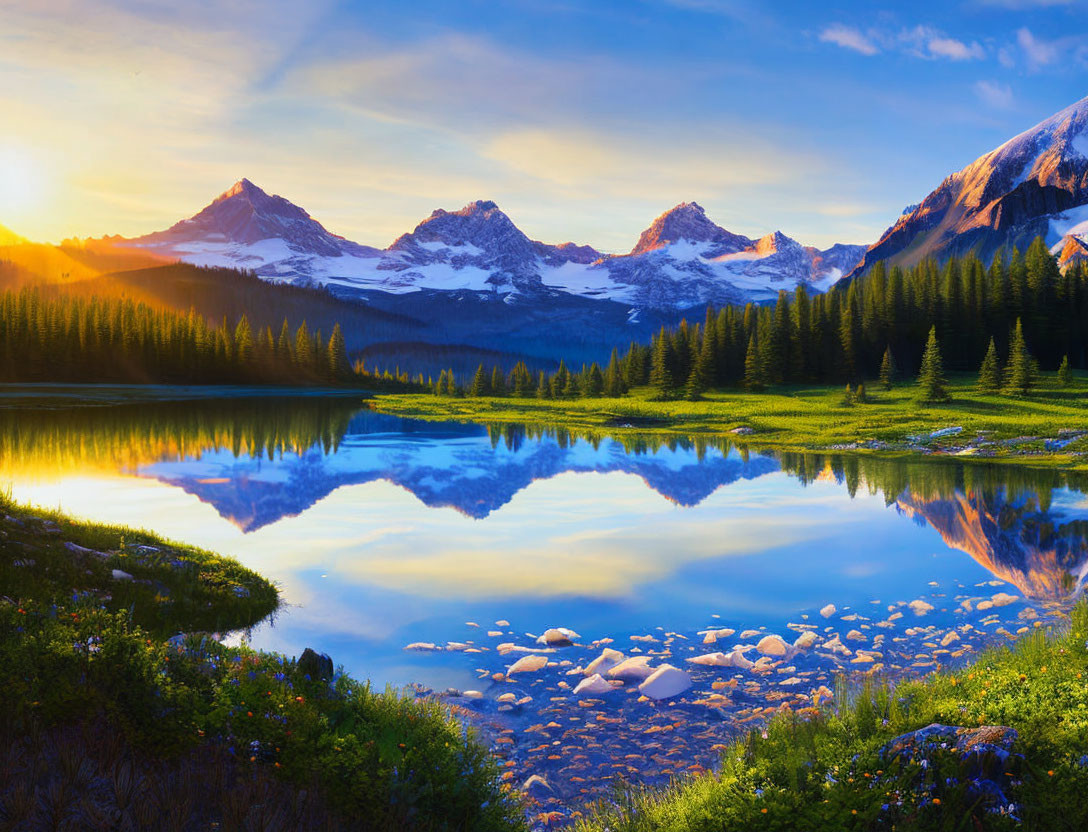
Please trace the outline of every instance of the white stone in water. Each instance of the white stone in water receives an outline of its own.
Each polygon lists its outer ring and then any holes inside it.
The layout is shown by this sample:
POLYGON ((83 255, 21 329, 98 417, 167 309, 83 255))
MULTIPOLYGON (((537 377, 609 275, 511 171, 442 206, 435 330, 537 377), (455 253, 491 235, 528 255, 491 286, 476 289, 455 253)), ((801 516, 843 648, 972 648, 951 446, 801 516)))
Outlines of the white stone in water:
POLYGON ((465 690, 462 695, 464 698, 471 699, 483 699, 483 693, 479 691, 473 690, 465 690))
POLYGON ((510 626, 510 622, 504 619, 499 620, 495 621, 495 626, 504 628, 508 628, 510 626))
POLYGON ((543 635, 537 638, 537 644, 548 646, 563 647, 571 645, 574 639, 580 638, 579 634, 572 630, 564 627, 546 629, 543 635))
POLYGON ((918 616, 922 616, 934 609, 934 606, 921 599, 917 599, 908 604, 909 608, 918 616))
POLYGON ((580 681, 573 691, 574 695, 578 695, 593 696, 612 692, 615 689, 600 674, 594 674, 580 681))
POLYGON ((447 642, 446 647, 447 651, 463 651, 467 649, 469 645, 467 643, 455 642, 447 642))
POLYGON ((641 694, 655 700, 670 698, 680 694, 687 690, 693 685, 689 675, 684 671, 671 665, 666 664, 659 667, 638 686, 641 694))
POLYGON ((534 774, 527 779, 522 785, 521 790, 526 793, 534 793, 538 795, 549 795, 553 793, 553 789, 549 783, 540 775, 534 774))
POLYGON ((626 658, 608 671, 608 677, 628 681, 638 681, 646 679, 655 671, 648 666, 651 657, 645 656, 626 658))
POLYGON ((522 672, 535 672, 545 667, 548 661, 546 657, 535 655, 527 655, 515 662, 507 671, 507 676, 522 672))
POLYGON ((433 643, 425 642, 416 642, 407 645, 402 649, 413 651, 440 651, 442 648, 433 643))
POLYGON ((806 630, 794 641, 793 646, 801 650, 807 650, 813 647, 819 639, 816 633, 810 630, 806 630))
POLYGON ((834 699, 834 694, 828 687, 821 685, 817 690, 813 691, 812 696, 813 704, 817 705, 822 701, 829 701, 834 699))
POLYGON ((836 613, 837 609, 834 604, 828 604, 819 610, 820 615, 825 618, 829 618, 836 613))
POLYGON ((735 633, 735 630, 730 628, 722 628, 718 629, 712 629, 704 631, 699 631, 699 634, 704 635, 703 644, 714 644, 718 639, 730 637, 735 633))
POLYGON ((851 650, 843 645, 838 635, 827 641, 822 646, 823 648, 829 650, 833 653, 839 653, 843 655, 848 656, 852 654, 851 650))
POLYGON ((706 666, 732 667, 732 653, 727 654, 720 652, 714 652, 686 659, 686 661, 690 663, 706 666))
POLYGON ((755 665, 744 654, 747 648, 739 647, 733 650, 730 654, 732 666, 740 669, 747 670, 751 669, 755 665))
POLYGON ((756 650, 760 653, 766 656, 786 656, 791 651, 789 646, 779 635, 767 635, 760 640, 756 646, 756 650))
POLYGON ((959 635, 953 630, 951 630, 943 637, 940 643, 941 647, 947 647, 954 642, 960 640, 959 635))
POLYGON ((496 646, 496 651, 501 655, 505 655, 509 653, 518 653, 555 652, 550 648, 532 648, 526 647, 509 642, 505 642, 496 646))
POLYGON ((853 629, 847 633, 846 638, 847 640, 858 641, 862 642, 867 641, 867 637, 862 633, 859 630, 853 629))
POLYGON ((747 640, 755 637, 760 635, 760 631, 755 629, 745 629, 740 635, 740 639, 747 640))
POLYGON ((598 674, 607 672, 613 668, 625 659, 624 653, 610 648, 605 648, 598 657, 591 662, 585 669, 586 675, 598 674))
POLYGON ((505 693, 497 697, 496 701, 502 703, 511 703, 515 702, 517 698, 515 694, 510 692, 505 693))
POLYGON ((993 595, 991 599, 993 606, 998 607, 1009 605, 1019 600, 1019 596, 1011 595, 1003 592, 993 595))

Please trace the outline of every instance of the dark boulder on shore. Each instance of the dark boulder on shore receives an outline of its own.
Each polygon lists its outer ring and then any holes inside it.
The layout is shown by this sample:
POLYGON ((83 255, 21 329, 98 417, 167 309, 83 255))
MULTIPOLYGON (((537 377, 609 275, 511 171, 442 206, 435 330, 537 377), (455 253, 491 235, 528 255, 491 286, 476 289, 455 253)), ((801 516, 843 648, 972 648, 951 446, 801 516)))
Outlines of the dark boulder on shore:
POLYGON ((306 674, 312 679, 320 679, 327 682, 333 678, 334 668, 332 660, 328 654, 315 652, 312 648, 306 648, 298 659, 298 667, 300 671, 306 674))

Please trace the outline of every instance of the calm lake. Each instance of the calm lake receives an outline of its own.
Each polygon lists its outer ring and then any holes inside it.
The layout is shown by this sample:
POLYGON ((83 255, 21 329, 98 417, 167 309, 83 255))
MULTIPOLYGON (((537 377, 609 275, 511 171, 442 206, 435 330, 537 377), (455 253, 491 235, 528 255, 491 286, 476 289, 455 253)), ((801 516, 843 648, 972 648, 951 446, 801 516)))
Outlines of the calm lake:
POLYGON ((652 782, 714 763, 716 746, 779 706, 803 707, 841 674, 918 675, 1059 619, 1080 590, 1088 563, 1088 497, 1060 473, 941 461, 904 463, 834 455, 775 455, 737 448, 721 437, 672 441, 408 420, 370 412, 361 397, 195 391, 41 388, 0 390, 0 481, 17 499, 99 521, 135 526, 235 557, 281 585, 288 607, 248 636, 252 646, 297 655, 307 645, 328 653, 351 674, 385 684, 437 691, 478 724, 519 780, 541 772, 550 790, 536 795, 543 806, 597 795, 616 775, 652 782), (692 688, 666 700, 639 695, 637 680, 590 697, 573 691, 604 647, 681 668, 691 676, 692 688), (747 660, 761 659, 756 646, 768 634, 782 635, 787 654, 772 653, 755 667, 693 663, 689 659, 749 645, 747 660), (575 630, 570 647, 537 645, 537 637, 556 626, 575 630), (542 656, 541 667, 504 677, 515 660, 542 656))

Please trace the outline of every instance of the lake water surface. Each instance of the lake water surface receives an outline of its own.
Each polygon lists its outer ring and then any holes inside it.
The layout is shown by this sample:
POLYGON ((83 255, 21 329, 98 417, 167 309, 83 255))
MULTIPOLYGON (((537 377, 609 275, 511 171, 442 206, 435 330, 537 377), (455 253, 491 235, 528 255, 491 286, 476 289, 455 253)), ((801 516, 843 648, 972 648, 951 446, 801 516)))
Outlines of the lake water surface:
POLYGON ((248 391, 190 391, 38 388, 0 391, 0 479, 16 498, 92 520, 132 525, 235 557, 281 585, 288 608, 248 636, 254 646, 295 655, 311 645, 375 684, 437 691, 479 724, 519 784, 531 773, 543 774, 550 790, 533 790, 542 807, 563 809, 600 793, 617 776, 654 783, 714 763, 719 745, 781 706, 801 709, 841 674, 917 675, 1061 618, 1080 589, 1088 563, 1088 502, 1081 484, 1054 473, 941 461, 904 463, 834 455, 775 455, 733 447, 725 438, 662 440, 414 421, 372 413, 358 396, 251 395, 248 391), (592 697, 572 692, 605 647, 686 670, 693 687, 660 702, 640 695, 637 679, 592 697), (755 646, 769 633, 783 636, 788 654, 767 656, 756 668, 697 664, 688 659, 739 647, 746 660, 761 659, 755 646), (574 630, 573 646, 541 649, 536 637, 554 626, 574 630), (534 654, 549 662, 536 670, 505 676, 513 662, 534 654), (806 630, 809 647, 791 647, 806 630))

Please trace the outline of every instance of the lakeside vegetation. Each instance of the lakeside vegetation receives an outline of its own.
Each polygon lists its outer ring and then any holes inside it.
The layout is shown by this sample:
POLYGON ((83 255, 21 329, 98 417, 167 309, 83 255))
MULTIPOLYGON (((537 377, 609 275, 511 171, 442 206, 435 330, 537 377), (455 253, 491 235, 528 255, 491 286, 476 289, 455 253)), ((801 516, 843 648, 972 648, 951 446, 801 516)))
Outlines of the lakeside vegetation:
POLYGON ((1043 374, 1030 396, 1015 398, 979 392, 973 375, 952 376, 948 382, 948 402, 919 402, 916 384, 895 384, 892 389, 868 391, 863 402, 846 397, 840 386, 786 386, 758 392, 719 390, 705 392, 699 401, 661 401, 652 387, 635 388, 622 398, 588 398, 556 399, 436 396, 427 394, 374 396, 368 403, 377 411, 415 418, 472 421, 494 425, 519 424, 555 427, 613 435, 707 435, 743 432, 736 440, 758 449, 801 451, 862 446, 872 442, 894 445, 890 450, 909 449, 908 436, 926 436, 939 428, 962 427, 963 432, 924 442, 927 449, 955 446, 982 433, 989 444, 980 446, 973 452, 1009 461, 1060 463, 1078 469, 1088 469, 1088 459, 1075 455, 1088 450, 1088 441, 1074 436, 1061 449, 1047 449, 1046 440, 1058 437, 1062 431, 1082 430, 1088 422, 1088 389, 1077 378, 1067 387, 1052 374, 1043 374), (1036 437, 1030 441, 1008 442, 1022 437, 1036 437))
POLYGON ((575 827, 581 832, 695 832, 830 830, 1081 829, 1088 825, 1088 706, 1088 604, 1075 607, 1068 632, 1049 634, 1037 629, 1012 646, 990 650, 966 666, 888 688, 872 682, 849 697, 845 688, 837 691, 837 708, 783 712, 724 751, 721 772, 678 782, 665 791, 624 790, 575 827), (947 727, 903 737, 933 724, 947 727), (973 733, 957 733, 957 728, 976 729, 987 728, 973 733))
POLYGON ((0 506, 0 699, 0 822, 7 828, 198 829, 210 828, 315 829, 508 830, 520 828, 519 808, 500 787, 495 764, 443 707, 390 692, 379 693, 337 671, 321 656, 288 657, 225 646, 208 634, 251 626, 274 612, 280 602, 275 586, 231 560, 132 530, 74 522, 58 514, 24 509, 5 500, 0 506))

